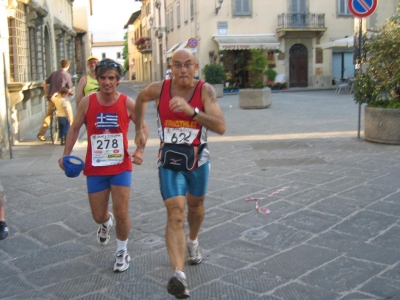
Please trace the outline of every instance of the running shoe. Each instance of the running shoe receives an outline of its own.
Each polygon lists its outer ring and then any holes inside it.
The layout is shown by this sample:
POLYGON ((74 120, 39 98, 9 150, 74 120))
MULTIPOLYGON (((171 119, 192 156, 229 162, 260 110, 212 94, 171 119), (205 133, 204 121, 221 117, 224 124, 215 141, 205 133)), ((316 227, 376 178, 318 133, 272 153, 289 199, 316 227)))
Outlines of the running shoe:
POLYGON ((202 259, 202 257, 199 250, 199 244, 187 243, 188 255, 189 255, 188 262, 191 265, 196 265, 201 263, 202 259))
POLYGON ((182 276, 177 273, 175 273, 170 279, 168 283, 167 288, 168 293, 174 296, 178 299, 185 299, 190 297, 188 287, 186 281, 182 276))
MULTIPOLYGON (((100 226, 97 233, 97 239, 98 243, 104 246, 107 245, 110 239, 110 235, 111 227, 114 225, 112 224, 108 227, 107 228, 104 224, 100 224, 100 226)), ((109 212, 112 223, 114 222, 114 218, 112 213, 109 212)))
POLYGON ((8 235, 8 228, 5 222, 4 221, 0 221, 0 240, 1 240, 5 239, 8 235))
POLYGON ((116 260, 113 270, 115 272, 122 272, 128 269, 129 267, 130 257, 128 252, 123 250, 121 250, 117 253, 116 260))

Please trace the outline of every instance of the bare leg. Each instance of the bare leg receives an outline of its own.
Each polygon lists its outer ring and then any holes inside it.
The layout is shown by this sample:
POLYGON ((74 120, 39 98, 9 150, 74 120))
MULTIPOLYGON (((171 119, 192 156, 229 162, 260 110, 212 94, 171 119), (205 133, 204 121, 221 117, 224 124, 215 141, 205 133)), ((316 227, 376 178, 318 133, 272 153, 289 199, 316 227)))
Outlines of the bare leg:
POLYGON ((181 196, 177 196, 164 201, 167 211, 167 223, 165 235, 166 239, 166 244, 170 260, 171 266, 174 272, 177 269, 183 272, 185 255, 186 245, 186 240, 184 230, 185 208, 185 197, 181 196))
POLYGON ((108 208, 110 189, 105 189, 105 190, 98 192, 89 194, 89 202, 91 209, 93 218, 96 223, 101 224, 106 222, 109 220, 110 216, 108 209, 108 208))
POLYGON ((201 227, 204 217, 205 212, 204 211, 204 207, 203 205, 205 197, 204 196, 198 197, 193 196, 189 194, 187 195, 188 213, 187 217, 189 228, 189 238, 194 241, 197 237, 201 227))
POLYGON ((0 221, 5 221, 5 210, 4 205, 0 205, 0 221))
POLYGON ((113 202, 113 208, 114 216, 116 220, 116 236, 118 240, 124 241, 128 239, 130 229, 129 206, 130 187, 120 186, 111 186, 111 191, 113 202))

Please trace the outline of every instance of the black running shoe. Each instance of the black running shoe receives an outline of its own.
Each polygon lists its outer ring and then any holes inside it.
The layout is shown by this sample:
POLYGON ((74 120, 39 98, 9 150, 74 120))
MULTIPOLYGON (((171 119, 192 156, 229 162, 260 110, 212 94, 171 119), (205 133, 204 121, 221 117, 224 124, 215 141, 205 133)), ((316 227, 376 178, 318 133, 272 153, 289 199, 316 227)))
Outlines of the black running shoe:
POLYGON ((178 299, 185 299, 190 297, 188 287, 186 281, 183 277, 176 273, 170 278, 170 279, 168 283, 167 288, 168 293, 174 296, 178 299))
POLYGON ((4 221, 0 221, 0 240, 1 240, 5 239, 8 235, 8 228, 5 222, 4 221))

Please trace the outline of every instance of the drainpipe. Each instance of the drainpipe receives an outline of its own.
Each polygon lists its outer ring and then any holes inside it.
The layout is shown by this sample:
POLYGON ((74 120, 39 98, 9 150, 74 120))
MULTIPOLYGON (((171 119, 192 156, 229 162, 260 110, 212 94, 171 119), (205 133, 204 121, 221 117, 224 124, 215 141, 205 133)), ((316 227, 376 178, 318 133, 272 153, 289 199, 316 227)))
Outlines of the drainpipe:
POLYGON ((11 117, 10 119, 9 101, 9 97, 7 81, 8 71, 7 73, 6 63, 5 54, 3 51, 2 55, 3 53, 4 79, 5 98, 6 102, 6 114, 7 130, 9 147, 9 151, 10 159, 14 158, 13 157, 12 152, 12 136, 10 124, 11 117))

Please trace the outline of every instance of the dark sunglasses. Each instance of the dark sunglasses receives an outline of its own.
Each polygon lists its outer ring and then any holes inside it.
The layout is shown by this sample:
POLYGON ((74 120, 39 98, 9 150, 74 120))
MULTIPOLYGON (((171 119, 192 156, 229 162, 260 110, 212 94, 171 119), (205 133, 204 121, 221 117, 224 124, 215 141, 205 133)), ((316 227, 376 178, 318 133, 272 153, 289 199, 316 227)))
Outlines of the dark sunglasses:
POLYGON ((118 70, 122 70, 122 66, 119 64, 113 61, 102 61, 97 64, 96 69, 99 67, 106 66, 117 68, 118 70))

